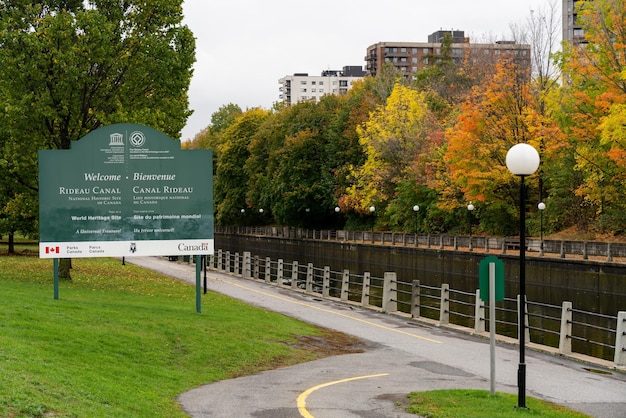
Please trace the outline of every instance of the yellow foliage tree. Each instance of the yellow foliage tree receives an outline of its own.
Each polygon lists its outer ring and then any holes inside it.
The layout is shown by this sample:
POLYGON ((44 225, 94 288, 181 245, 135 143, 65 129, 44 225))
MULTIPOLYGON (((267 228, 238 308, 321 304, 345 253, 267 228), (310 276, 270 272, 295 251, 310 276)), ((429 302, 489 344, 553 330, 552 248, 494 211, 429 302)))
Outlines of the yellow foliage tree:
POLYGON ((396 190, 396 185, 408 176, 415 177, 415 172, 424 174, 428 165, 431 146, 432 119, 426 103, 424 94, 400 84, 396 84, 385 104, 377 107, 371 114, 369 120, 357 127, 359 141, 368 157, 362 166, 352 168, 351 174, 354 181, 341 200, 343 206, 365 213, 370 205, 385 202, 393 198, 396 190))

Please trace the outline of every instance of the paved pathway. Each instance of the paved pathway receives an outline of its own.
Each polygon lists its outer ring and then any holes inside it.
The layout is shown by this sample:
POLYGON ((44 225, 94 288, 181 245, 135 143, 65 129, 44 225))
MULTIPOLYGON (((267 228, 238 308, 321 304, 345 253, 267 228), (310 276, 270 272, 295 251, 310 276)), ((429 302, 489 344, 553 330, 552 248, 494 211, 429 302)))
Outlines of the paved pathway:
MULTIPOLYGON (((453 388, 490 389, 489 342, 483 339, 437 327, 425 325, 398 316, 381 314, 371 310, 327 300, 256 281, 248 280, 220 273, 208 272, 208 288, 266 309, 277 311, 304 321, 356 336, 368 342, 365 353, 343 355, 203 386, 182 394, 178 399, 190 416, 196 418, 214 417, 225 418, 239 417, 284 418, 291 417, 340 418, 416 417, 404 412, 401 406, 409 392, 453 388)), ((626 374, 526 349, 527 377, 527 396, 548 400, 599 418, 626 418, 626 374)), ((496 391, 517 394, 517 373, 520 351, 514 345, 498 344, 496 351, 496 391)), ((195 266, 170 262, 163 258, 129 258, 128 261, 195 284, 195 266)), ((202 306, 203 311, 210 310, 211 306, 202 306)))

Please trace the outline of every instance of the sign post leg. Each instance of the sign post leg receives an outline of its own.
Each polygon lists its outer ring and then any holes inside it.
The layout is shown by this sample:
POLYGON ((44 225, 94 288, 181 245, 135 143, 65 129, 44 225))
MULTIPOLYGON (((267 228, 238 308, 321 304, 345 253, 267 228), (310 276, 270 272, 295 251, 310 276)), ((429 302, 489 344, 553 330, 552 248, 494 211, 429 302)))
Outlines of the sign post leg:
POLYGON ((59 271, 58 273, 59 259, 54 257, 53 262, 53 268, 54 288, 54 300, 58 300, 59 298, 59 271))
POLYGON ((206 294, 207 294, 207 256, 205 255, 203 256, 202 257, 202 268, 204 272, 203 281, 203 288, 204 286, 203 293, 206 294))
POLYGON ((197 313, 201 313, 201 256, 197 254, 196 259, 196 311, 197 313))
POLYGON ((490 331, 490 367, 491 389, 491 395, 495 395, 495 382, 496 378, 495 373, 495 333, 496 321, 495 316, 496 312, 495 308, 496 278, 496 268, 495 263, 489 263, 489 317, 490 323, 489 327, 490 331))

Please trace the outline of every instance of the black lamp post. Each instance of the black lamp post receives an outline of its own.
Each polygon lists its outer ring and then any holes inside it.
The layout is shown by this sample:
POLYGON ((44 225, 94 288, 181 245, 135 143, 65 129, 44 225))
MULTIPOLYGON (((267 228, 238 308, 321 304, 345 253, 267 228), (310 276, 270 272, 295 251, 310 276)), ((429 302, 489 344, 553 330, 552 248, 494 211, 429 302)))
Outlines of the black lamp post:
POLYGON ((473 201, 470 201, 467 207, 468 211, 469 227, 469 245, 468 249, 469 251, 473 251, 472 234, 472 230, 473 212, 475 208, 475 207, 472 202, 473 201))
POLYGON ((520 200, 519 205, 520 211, 519 222, 520 244, 520 254, 519 258, 520 262, 519 274, 520 278, 520 289, 519 293, 520 301, 518 324, 520 353, 519 357, 518 378, 518 408, 526 408, 526 375, 525 352, 525 301, 526 297, 525 284, 525 251, 526 247, 525 230, 525 186, 524 181, 525 177, 533 174, 538 168, 540 161, 539 155, 535 148, 525 143, 520 143, 513 146, 508 152, 506 156, 506 165, 510 172, 520 177, 520 200))
POLYGON ((418 230, 418 213, 420 208, 419 205, 414 205, 413 208, 413 210, 415 214, 415 234, 417 234, 418 230))
POLYGON ((538 208, 540 212, 540 255, 543 256, 544 254, 543 230, 543 211, 545 210, 546 206, 544 202, 540 202, 538 205, 538 208))
POLYGON ((371 230, 372 238, 372 243, 376 242, 375 241, 374 236, 374 228, 376 219, 375 216, 375 205, 374 207, 373 205, 369 207, 369 211, 374 217, 371 230))

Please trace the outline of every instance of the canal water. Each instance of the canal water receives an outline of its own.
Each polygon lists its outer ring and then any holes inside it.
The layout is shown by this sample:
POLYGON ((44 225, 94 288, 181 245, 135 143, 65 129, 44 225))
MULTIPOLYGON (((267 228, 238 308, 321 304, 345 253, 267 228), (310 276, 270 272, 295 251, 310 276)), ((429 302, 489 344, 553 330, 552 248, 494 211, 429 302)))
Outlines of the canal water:
MULTIPOLYGON (((519 257, 512 255, 491 253, 446 250, 420 247, 386 246, 363 243, 348 243, 329 241, 215 234, 215 248, 241 254, 248 252, 263 259, 269 257, 273 260, 283 259, 286 264, 296 260, 301 264, 311 263, 318 268, 329 266, 332 271, 342 271, 348 269, 353 275, 368 272, 374 277, 382 278, 385 272, 395 272, 399 282, 410 284, 413 280, 419 280, 421 285, 439 287, 446 282, 452 289, 474 294, 478 286, 478 266, 480 261, 490 255, 496 255, 504 262, 505 278, 505 298, 514 300, 519 292, 519 257)), ((550 346, 558 346, 561 312, 560 307, 564 301, 572 302, 574 326, 572 345, 573 351, 613 361, 615 338, 615 333, 605 331, 616 328, 615 317, 619 311, 626 311, 626 265, 618 263, 536 257, 531 254, 526 256, 526 291, 530 314, 531 341, 550 346), (604 316, 586 316, 582 311, 597 313, 604 316), (533 328, 547 329, 552 332, 537 332, 533 328), (593 327, 578 325, 578 323, 592 323, 593 327), (589 344, 585 340, 595 341, 599 344, 589 344), (557 305, 557 309, 542 305, 557 305)), ((515 312, 516 306, 514 302, 504 300, 503 305, 503 321, 498 325, 497 332, 504 335, 516 336, 517 318, 515 312)), ((473 298, 454 294, 455 299, 469 301, 468 305, 460 304, 451 310, 462 312, 461 317, 453 318, 456 323, 473 328, 473 298)), ((438 318, 438 311, 423 308, 421 315, 438 318)), ((401 303, 403 298, 410 299, 410 292, 399 292, 401 303)))

